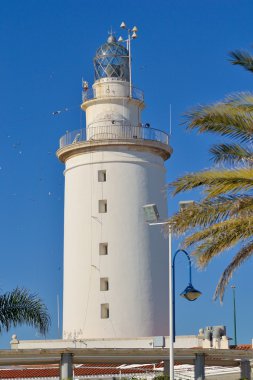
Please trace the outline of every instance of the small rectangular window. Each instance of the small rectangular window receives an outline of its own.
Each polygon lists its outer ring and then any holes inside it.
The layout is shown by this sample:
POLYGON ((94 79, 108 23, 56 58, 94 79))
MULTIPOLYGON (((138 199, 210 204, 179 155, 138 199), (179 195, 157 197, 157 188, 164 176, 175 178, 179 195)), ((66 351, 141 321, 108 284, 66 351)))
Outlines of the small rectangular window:
POLYGON ((98 182, 106 182, 106 170, 99 170, 98 173, 98 182))
POLYGON ((107 303, 103 304, 101 304, 101 319, 105 319, 109 318, 109 304, 107 303))
POLYGON ((108 243, 100 243, 99 246, 99 255, 108 255, 108 243))
POLYGON ((107 200, 99 200, 99 206, 98 204, 99 209, 99 213, 107 213, 107 200))
POLYGON ((100 278, 100 291, 108 291, 109 289, 109 282, 108 278, 100 278))

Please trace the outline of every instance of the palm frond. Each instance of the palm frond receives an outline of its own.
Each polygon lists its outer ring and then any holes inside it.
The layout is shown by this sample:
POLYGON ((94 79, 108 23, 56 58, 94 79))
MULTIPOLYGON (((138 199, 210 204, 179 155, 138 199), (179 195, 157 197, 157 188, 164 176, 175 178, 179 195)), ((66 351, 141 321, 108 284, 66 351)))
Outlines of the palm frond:
POLYGON ((214 295, 214 299, 217 299, 219 296, 221 303, 223 300, 225 289, 229 282, 232 277, 233 274, 236 269, 253 255, 253 241, 251 241, 245 246, 236 254, 231 262, 227 267, 221 276, 215 291, 214 295))
POLYGON ((195 173, 187 174, 168 185, 169 190, 175 195, 179 193, 184 191, 191 190, 198 187, 204 186, 205 193, 207 193, 209 198, 216 197, 222 194, 230 193, 234 193, 242 191, 247 191, 253 188, 253 169, 249 168, 237 168, 239 169, 223 170, 217 170, 213 169, 195 173))
POLYGON ((230 60, 233 65, 239 65, 243 67, 247 70, 253 72, 253 56, 247 51, 236 50, 229 53, 229 54, 231 58, 231 60, 230 60))
MULTIPOLYGON (((237 195, 236 196, 218 197, 212 200, 207 199, 199 203, 195 202, 191 205, 185 209, 179 211, 170 218, 169 224, 173 226, 173 232, 177 234, 181 234, 189 229, 193 229, 199 226, 204 227, 209 226, 226 219, 228 217, 231 207, 231 205, 238 201, 237 195)), ((168 228, 166 224, 164 228, 166 232, 168 228)), ((253 206, 253 200, 252 202, 252 208, 253 206)))
POLYGON ((185 239, 184 244, 187 247, 200 242, 203 240, 206 240, 206 242, 213 241, 224 240, 224 244, 226 240, 231 240, 231 237, 237 241, 250 237, 253 233, 253 216, 246 217, 238 218, 231 218, 227 220, 217 223, 209 227, 202 230, 199 230, 189 236, 185 239))
POLYGON ((50 324, 50 319, 47 308, 40 298, 35 294, 31 294, 25 289, 16 288, 16 289, 10 292, 0 295, 0 333, 4 330, 8 331, 12 325, 15 326, 22 324, 26 324, 34 327, 39 330, 40 334, 44 334, 48 331, 50 324))
MULTIPOLYGON (((233 199, 229 213, 230 216, 244 217, 253 215, 253 197, 250 195, 242 194, 244 195, 236 195, 228 196, 231 200, 233 199)), ((227 196, 224 197, 227 198, 227 196)))
POLYGON ((219 144, 211 147, 210 152, 211 153, 213 157, 212 158, 215 164, 223 163, 234 164, 232 165, 239 164, 248 164, 252 165, 253 163, 253 153, 247 149, 240 145, 236 144, 219 144))
POLYGON ((189 129, 197 129, 199 133, 204 133, 209 132, 238 139, 242 142, 251 142, 253 138, 253 95, 240 93, 240 94, 226 98, 224 101, 216 103, 212 105, 206 106, 201 105, 194 108, 185 114, 187 127, 189 129))
POLYGON ((238 111, 244 111, 249 113, 252 112, 253 98, 253 94, 250 92, 238 92, 236 93, 227 95, 224 100, 224 102, 235 108, 238 111))
MULTIPOLYGON (((169 225, 173 225, 173 233, 180 235, 190 230, 192 234, 195 229, 196 229, 209 227, 233 217, 239 217, 244 218, 253 214, 253 197, 249 195, 225 195, 227 196, 222 196, 212 199, 205 199, 199 203, 195 202, 185 209, 174 214, 169 220, 169 225)), ((168 225, 164 225, 165 232, 168 232, 168 225)))
POLYGON ((207 266, 212 259, 226 250, 234 246, 241 241, 240 236, 239 236, 241 232, 238 228, 238 232, 235 228, 231 234, 229 230, 225 233, 216 234, 215 236, 211 236, 207 238, 201 243, 195 247, 191 254, 196 258, 196 262, 199 268, 203 268, 207 266))

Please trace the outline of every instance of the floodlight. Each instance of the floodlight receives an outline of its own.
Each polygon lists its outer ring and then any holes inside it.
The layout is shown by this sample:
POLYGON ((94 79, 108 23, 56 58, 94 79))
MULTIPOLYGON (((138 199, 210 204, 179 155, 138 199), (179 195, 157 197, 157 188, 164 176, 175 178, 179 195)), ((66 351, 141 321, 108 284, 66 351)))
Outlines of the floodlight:
POLYGON ((185 201, 180 201, 179 203, 179 207, 180 211, 183 211, 189 207, 194 205, 195 202, 192 200, 189 200, 185 201))
POLYGON ((144 205, 143 208, 145 217, 145 221, 148 222, 152 223, 157 222, 159 218, 159 213, 156 204, 147 204, 149 205, 144 205))

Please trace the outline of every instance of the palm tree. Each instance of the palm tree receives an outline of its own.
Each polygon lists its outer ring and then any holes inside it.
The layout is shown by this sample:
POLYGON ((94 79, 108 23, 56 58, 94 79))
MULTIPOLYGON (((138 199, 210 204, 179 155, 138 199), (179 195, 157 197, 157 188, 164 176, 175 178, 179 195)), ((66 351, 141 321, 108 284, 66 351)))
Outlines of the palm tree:
POLYGON ((16 288, 13 291, 0 295, 0 332, 9 330, 11 326, 16 326, 22 324, 26 324, 34 327, 39 330, 40 334, 44 334, 48 331, 50 324, 50 317, 47 309, 45 305, 41 300, 36 294, 31 294, 25 289, 16 288))
MULTIPOLYGON (((233 247, 237 248, 236 253, 229 264, 225 269, 219 281, 215 291, 214 298, 219 297, 222 302, 225 289, 235 270, 243 263, 253 255, 253 152, 252 148, 253 138, 253 93, 241 93, 229 96, 222 101, 206 106, 198 106, 186 114, 186 123, 189 130, 195 129, 200 133, 213 133, 228 139, 224 143, 213 145, 210 150, 214 166, 208 170, 187 174, 168 185, 173 195, 197 188, 203 188, 203 195, 201 200, 191 205, 186 209, 173 215, 170 220, 173 224, 174 231, 178 234, 187 233, 184 243, 184 247, 192 247, 194 256, 199 267, 203 268, 216 256, 233 247)), ((247 52, 236 51, 229 54, 233 65, 242 65, 246 70, 253 71, 253 56, 247 52)))
POLYGON ((246 51, 241 51, 237 50, 235 51, 230 53, 231 61, 232 64, 241 66, 247 70, 251 72, 253 72, 253 58, 252 54, 246 51))

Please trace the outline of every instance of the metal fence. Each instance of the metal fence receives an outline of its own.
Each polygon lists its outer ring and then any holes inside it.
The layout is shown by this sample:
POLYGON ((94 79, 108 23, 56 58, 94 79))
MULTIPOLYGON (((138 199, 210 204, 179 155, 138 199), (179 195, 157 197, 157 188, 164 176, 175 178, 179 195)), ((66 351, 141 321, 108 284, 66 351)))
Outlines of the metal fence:
POLYGON ((81 129, 69 132, 60 138, 60 148, 68 145, 75 144, 85 141, 90 141, 97 140, 95 141, 110 140, 133 140, 137 139, 155 141, 160 142, 164 144, 169 145, 169 136, 164 132, 157 129, 152 128, 140 127, 135 127, 119 125, 112 125, 110 126, 91 126, 86 129, 81 129))

